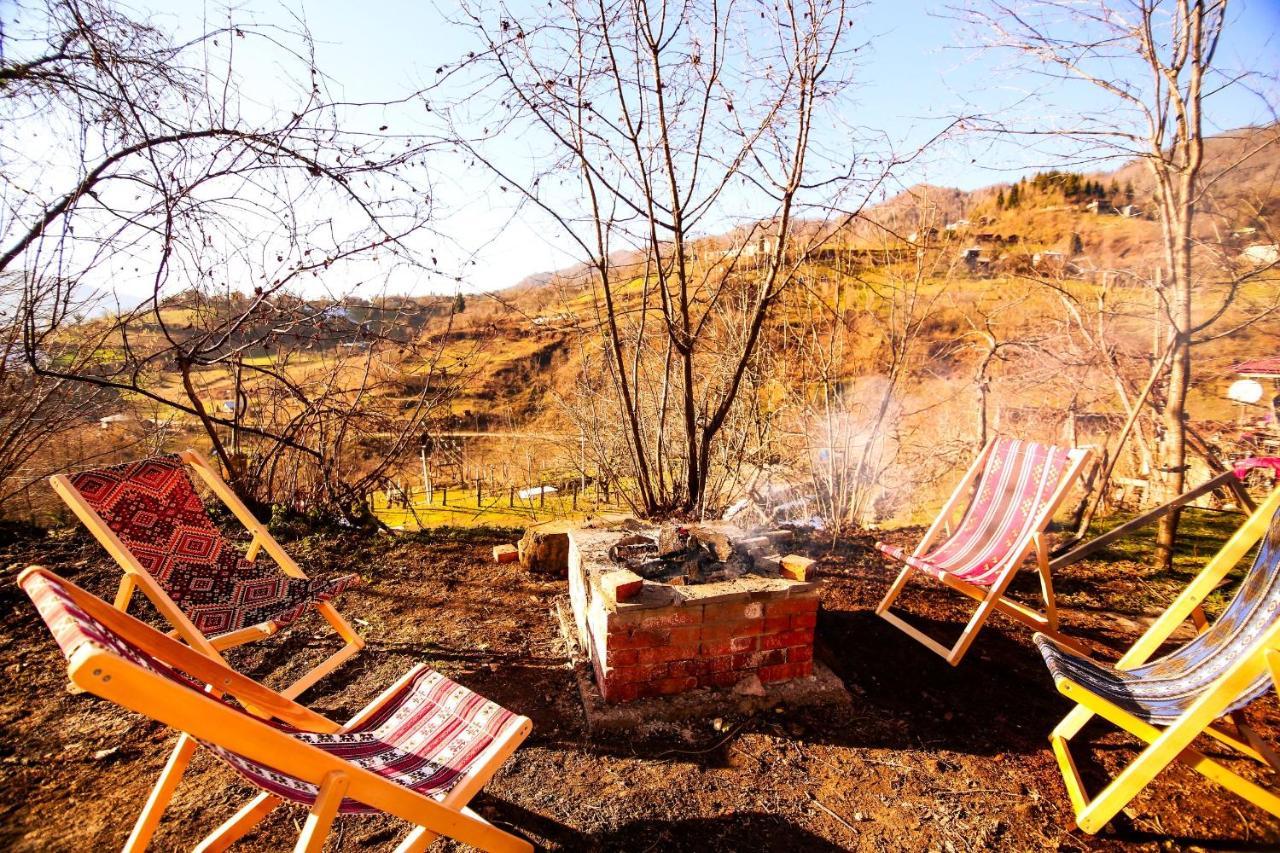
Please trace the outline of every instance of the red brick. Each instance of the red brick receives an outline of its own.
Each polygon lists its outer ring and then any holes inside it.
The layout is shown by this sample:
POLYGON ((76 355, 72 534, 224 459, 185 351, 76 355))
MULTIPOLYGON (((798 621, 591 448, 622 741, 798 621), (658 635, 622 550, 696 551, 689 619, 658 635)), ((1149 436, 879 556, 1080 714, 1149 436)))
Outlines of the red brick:
POLYGON ((759 664, 760 652, 747 652, 733 655, 732 657, 734 670, 744 670, 756 668, 759 664))
POLYGON ((805 646, 795 646, 787 649, 787 662, 804 662, 811 661, 813 657, 813 649, 810 644, 805 646))
POLYGON ((699 653, 699 646, 666 646, 637 650, 639 663, 643 665, 667 663, 672 661, 696 658, 699 653))
POLYGON ((783 645, 812 645, 814 638, 814 632, 812 628, 798 628, 784 632, 778 636, 788 641, 783 645))
POLYGON ((609 649, 606 654, 606 662, 609 667, 616 667, 633 666, 639 662, 638 649, 609 649))
POLYGON ((667 677, 670 665, 666 663, 653 664, 623 667, 615 668, 607 674, 605 679, 606 683, 613 681, 628 683, 651 681, 667 677))
POLYGON ((794 621, 797 617, 785 615, 764 618, 762 625, 762 632, 766 634, 773 633, 787 629, 794 626, 794 621))
POLYGON ((671 695, 685 692, 694 689, 697 685, 697 679, 693 677, 682 676, 662 679, 654 682, 658 694, 663 695, 671 695))
POLYGON ((712 673, 726 672, 731 670, 733 666, 733 656, 728 654, 710 657, 704 657, 701 662, 703 665, 703 672, 712 673))
POLYGON ((514 562, 518 560, 518 550, 515 545, 508 544, 493 546, 493 557, 495 562, 502 563, 514 562))
POLYGON ((698 678, 698 684, 703 687, 724 688, 735 686, 744 677, 741 672, 731 671, 723 671, 721 672, 713 672, 703 675, 698 678))
POLYGON ((617 649, 633 649, 650 648, 667 645, 669 638, 669 633, 665 631, 655 631, 638 629, 630 631, 612 632, 607 635, 607 646, 610 651, 617 649))
POLYGON ((620 625, 648 630, 656 628, 666 628, 684 625, 696 625, 703 621, 703 606, 679 606, 621 611, 613 614, 610 619, 611 630, 615 622, 620 625))
POLYGON ((668 633, 668 643, 673 646, 686 645, 696 645, 700 642, 701 627, 696 625, 672 627, 668 633))
POLYGON ((709 623, 760 620, 764 614, 760 602, 753 602, 745 603, 740 601, 728 603, 709 604, 704 607, 704 621, 709 623))
POLYGON ((622 683, 614 681, 606 681, 602 686, 602 694, 606 702, 615 703, 619 702, 632 701, 640 697, 643 685, 634 683, 622 683))
POLYGON ((785 649, 779 648, 760 652, 757 665, 762 667, 775 665, 785 663, 787 659, 787 653, 785 649))
POLYGON ((712 625, 704 625, 701 630, 700 637, 703 642, 722 642, 741 637, 754 636, 761 633, 762 620, 747 622, 747 621, 719 623, 712 625))
POLYGON ((762 682, 770 682, 810 676, 812 669, 811 663, 804 662, 796 662, 760 667, 758 674, 762 682))
POLYGON ((798 614, 790 617, 790 628, 812 628, 816 627, 817 619, 817 615, 814 611, 813 613, 798 614))
POLYGON ((816 613, 818 605, 818 599, 816 595, 808 596, 791 597, 775 601, 768 602, 766 608, 766 616, 794 615, 812 613, 816 613))
POLYGON ((781 649, 793 644, 786 639, 786 632, 773 634, 765 635, 761 637, 759 647, 763 650, 768 650, 781 649))
POLYGON ((791 554, 783 557, 780 562, 780 574, 784 577, 789 579, 803 582, 817 561, 799 555, 791 554))
POLYGON ((668 677, 676 677, 697 676, 706 671, 705 662, 701 660, 678 660, 669 664, 668 669, 668 677))

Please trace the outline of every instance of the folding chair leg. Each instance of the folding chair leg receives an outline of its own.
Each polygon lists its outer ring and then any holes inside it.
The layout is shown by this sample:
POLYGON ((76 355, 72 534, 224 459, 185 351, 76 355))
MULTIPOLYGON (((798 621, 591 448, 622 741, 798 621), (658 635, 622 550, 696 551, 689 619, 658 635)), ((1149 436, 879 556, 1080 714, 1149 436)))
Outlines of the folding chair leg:
POLYGON ((184 773, 197 746, 197 742, 186 734, 181 734, 160 776, 157 780, 123 848, 126 853, 145 850, 149 843, 184 773))
POLYGON ((249 832, 270 814, 282 801, 279 797, 263 792, 252 799, 234 815, 204 839, 193 849, 193 853, 218 853, 225 850, 249 832))
POLYGON ((320 853, 331 828, 333 820, 349 786, 349 780, 346 774, 338 770, 327 773, 321 784, 315 801, 311 808, 302 831, 294 848, 295 853, 320 853))
POLYGON ((905 565, 900 573, 875 609, 875 613, 882 616, 886 614, 893 603, 899 596, 903 590, 914 568, 909 565, 905 565))
POLYGON ((1007 586, 1007 582, 1000 585, 999 589, 993 587, 985 600, 980 604, 963 631, 960 637, 946 656, 947 662, 953 666, 957 666, 966 653, 987 620, 996 609, 1000 597, 1003 593, 1003 589, 1007 586))
POLYGON ((1049 630, 1056 633, 1059 629, 1059 621, 1049 562, 1049 553, 1046 539, 1043 534, 1036 534, 1034 538, 1036 559, 1041 588, 1042 597, 1046 606, 1045 615, 1049 630))
POLYGON ((123 576, 113 603, 114 607, 122 611, 127 612, 129 604, 136 587, 136 580, 131 573, 126 572, 123 576))

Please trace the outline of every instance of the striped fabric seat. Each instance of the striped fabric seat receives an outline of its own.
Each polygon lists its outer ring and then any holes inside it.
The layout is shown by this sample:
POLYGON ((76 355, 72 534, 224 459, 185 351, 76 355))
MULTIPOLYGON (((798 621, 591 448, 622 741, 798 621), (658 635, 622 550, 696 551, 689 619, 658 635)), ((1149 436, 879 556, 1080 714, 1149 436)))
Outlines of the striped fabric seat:
MULTIPOLYGON (((274 720, 260 721, 380 776, 437 800, 442 799, 495 739, 518 719, 509 711, 434 671, 423 669, 364 723, 338 734, 306 733, 274 720)), ((36 574, 22 584, 68 659, 87 642, 194 690, 203 691, 205 686, 126 640, 84 612, 55 580, 36 574)), ((205 746, 258 788, 295 803, 310 805, 316 800, 317 786, 207 742, 205 746)), ((344 813, 369 813, 377 811, 347 798, 338 809, 344 813)), ((249 714, 228 701, 228 706, 249 714)))
MULTIPOLYGON (((1275 514, 1253 564, 1231 602, 1211 628, 1169 654, 1129 670, 1117 670, 1066 649, 1041 634, 1034 637, 1056 684, 1066 680, 1080 685, 1148 723, 1166 725, 1175 721, 1242 656, 1253 653, 1256 640, 1280 618, 1280 513, 1275 514)), ((1271 687, 1270 676, 1264 672, 1231 703, 1227 711, 1239 710, 1262 695, 1271 687)))
POLYGON ((280 628, 289 625, 318 604, 359 583, 359 575, 350 574, 323 581, 288 576, 268 563, 249 562, 222 534, 211 519, 180 457, 176 453, 79 473, 68 480, 129 551, 203 634, 214 636, 270 621, 280 628))
POLYGON ((945 573, 979 586, 989 586, 997 580, 1008 561, 1033 533, 1042 510, 1052 501, 1063 479, 1070 470, 1070 451, 1056 446, 999 437, 990 453, 967 511, 953 534, 919 558, 899 547, 878 542, 876 546, 882 553, 941 579, 945 573))

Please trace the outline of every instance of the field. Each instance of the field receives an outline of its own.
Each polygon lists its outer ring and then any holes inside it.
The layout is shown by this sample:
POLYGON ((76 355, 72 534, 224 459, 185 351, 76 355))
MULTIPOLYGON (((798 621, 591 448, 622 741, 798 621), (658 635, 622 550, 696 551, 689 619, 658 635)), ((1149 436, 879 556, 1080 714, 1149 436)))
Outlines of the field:
MULTIPOLYGON (((338 602, 370 642, 364 652, 304 697, 306 703, 338 719, 352 714, 411 664, 422 661, 534 720, 534 734, 475 802, 480 813, 552 850, 1063 850, 1276 849, 1280 823, 1180 767, 1167 770, 1104 834, 1091 838, 1069 829, 1070 809, 1045 737, 1068 705, 1054 690, 1025 630, 997 619, 959 669, 952 669, 869 612, 891 579, 865 537, 851 539, 834 552, 812 543, 823 585, 818 655, 847 683, 855 702, 841 713, 777 711, 747 717, 729 708, 720 719, 651 726, 625 738, 592 738, 588 731, 549 607, 565 584, 487 560, 488 548, 515 535, 512 531, 477 529, 391 537, 312 535, 286 545, 313 574, 360 570, 367 581, 338 602)), ((107 849, 120 845, 173 740, 165 728, 66 689, 62 657, 13 582, 0 587, 0 664, 12 684, 0 707, 0 756, 8 781, 0 798, 0 845, 16 851, 107 849)), ((1192 511, 1174 575, 1157 575, 1140 562, 1141 540, 1063 571, 1058 579, 1067 629, 1110 657, 1118 653, 1224 537, 1237 517, 1192 511)), ((204 754, 197 756, 152 849, 182 850, 241 805, 252 792, 233 772, 204 754)), ((63 532, 41 539, 17 536, 0 553, 9 573, 36 559, 100 595, 112 593, 119 573, 85 534, 63 532)), ((271 641, 237 652, 233 662, 253 677, 281 685, 328 652, 310 620, 271 641)), ((389 847, 406 829, 391 818, 340 817, 329 849, 351 851, 389 847)), ((908 609, 932 631, 954 637, 964 605, 930 585, 916 584, 907 594, 908 609)), ((1091 786, 1133 756, 1132 742, 1103 726, 1085 730, 1095 747, 1084 771, 1091 786)), ((291 846, 304 812, 285 807, 235 849, 276 851, 291 846)), ((1264 738, 1280 735, 1280 713, 1273 696, 1248 710, 1264 738)), ((1018 594, 1032 595, 1035 577, 1022 577, 1018 594)), ((1232 760, 1230 766, 1262 779, 1256 767, 1232 760)))

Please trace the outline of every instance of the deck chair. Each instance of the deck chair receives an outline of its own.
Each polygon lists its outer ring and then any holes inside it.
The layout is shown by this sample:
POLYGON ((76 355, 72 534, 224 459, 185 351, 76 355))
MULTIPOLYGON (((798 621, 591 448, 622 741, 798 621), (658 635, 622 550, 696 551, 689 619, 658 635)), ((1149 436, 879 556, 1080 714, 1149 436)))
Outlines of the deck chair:
POLYGON ((989 617, 996 611, 1071 644, 1070 640, 1058 634, 1058 619, 1049 566, 1045 529, 1091 455, 1088 448, 1070 449, 1000 437, 991 440, 975 461, 913 553, 908 554, 901 548, 877 541, 876 548, 889 557, 906 564, 874 612, 954 665, 959 663, 989 617), (923 572, 980 603, 956 643, 948 648, 911 625, 890 610, 913 572, 923 572), (1006 596, 1006 590, 1027 557, 1034 552, 1046 611, 1041 613, 1006 596), (972 491, 965 514, 952 532, 951 518, 972 491))
POLYGON ((1091 834, 1101 829, 1171 762, 1179 761, 1272 814, 1280 817, 1280 797, 1219 764, 1190 745, 1201 732, 1280 772, 1280 756, 1248 726, 1238 711, 1280 683, 1280 489, 1275 489, 1187 587, 1114 666, 1103 664, 1040 635, 1034 636, 1058 690, 1077 704, 1049 736, 1080 828, 1091 834), (1090 801, 1067 744, 1095 714, 1131 733, 1146 744, 1143 752, 1090 801), (1259 552, 1230 604, 1210 627, 1203 618, 1201 603, 1261 538, 1259 552), (1150 659, 1189 616, 1202 633, 1162 657, 1150 659))
POLYGON ((290 698, 296 697, 361 649, 365 642, 330 602, 334 596, 360 582, 359 575, 346 575, 322 582, 310 580, 203 457, 191 450, 50 479, 54 489, 125 571, 115 598, 115 607, 126 612, 135 589, 140 589, 184 642, 221 661, 221 651, 271 636, 314 608, 345 641, 342 647, 283 691, 290 698), (252 541, 244 555, 226 539, 210 518, 187 470, 189 466, 252 534, 252 541), (256 562, 264 549, 277 565, 256 562))
POLYGON ((529 734, 531 722, 418 664, 343 726, 261 685, 113 607, 45 569, 32 566, 17 581, 31 598, 68 660, 69 678, 80 688, 182 732, 123 850, 144 851, 198 746, 203 746, 261 792, 194 848, 198 851, 225 850, 284 802, 306 805, 310 810, 294 850, 320 851, 336 814, 387 813, 415 825, 397 849, 402 853, 425 850, 434 838, 445 836, 490 851, 532 851, 531 844, 484 821, 465 806, 529 734), (263 719, 245 710, 250 705, 266 711, 263 719))

